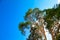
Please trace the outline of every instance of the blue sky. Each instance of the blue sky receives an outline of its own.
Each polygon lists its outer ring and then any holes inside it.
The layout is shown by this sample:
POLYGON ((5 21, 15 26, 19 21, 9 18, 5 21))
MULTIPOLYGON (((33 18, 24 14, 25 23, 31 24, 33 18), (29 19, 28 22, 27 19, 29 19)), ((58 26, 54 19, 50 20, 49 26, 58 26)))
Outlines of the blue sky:
POLYGON ((56 5, 57 1, 58 0, 49 0, 51 1, 47 0, 0 0, 0 40, 26 40, 27 35, 25 36, 22 35, 18 29, 18 26, 19 22, 24 21, 23 16, 24 16, 26 11, 30 8, 37 8, 35 7, 42 9, 50 8, 54 6, 55 3, 56 5))

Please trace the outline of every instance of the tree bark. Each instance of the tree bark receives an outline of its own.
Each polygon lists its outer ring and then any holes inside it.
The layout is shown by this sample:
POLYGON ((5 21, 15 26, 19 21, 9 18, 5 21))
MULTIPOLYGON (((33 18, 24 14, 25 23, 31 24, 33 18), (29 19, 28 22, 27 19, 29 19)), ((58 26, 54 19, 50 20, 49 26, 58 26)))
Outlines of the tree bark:
POLYGON ((54 36, 55 37, 54 35, 56 34, 53 32, 53 29, 51 29, 50 32, 51 32, 52 40, 55 40, 54 36))
POLYGON ((45 33, 44 27, 40 27, 40 29, 42 33, 43 34, 45 39, 43 40, 47 40, 45 33))

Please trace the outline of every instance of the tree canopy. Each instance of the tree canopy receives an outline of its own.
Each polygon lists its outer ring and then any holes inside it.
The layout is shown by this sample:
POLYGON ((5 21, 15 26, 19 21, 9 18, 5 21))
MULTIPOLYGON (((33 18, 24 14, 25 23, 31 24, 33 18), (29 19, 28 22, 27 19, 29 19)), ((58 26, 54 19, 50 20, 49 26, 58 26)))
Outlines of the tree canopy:
MULTIPOLYGON (((19 29, 22 33, 25 34, 25 30, 23 30, 27 28, 27 29, 30 28, 30 35, 29 35, 29 38, 27 40, 36 40, 37 39, 38 40, 39 37, 42 40, 41 37, 42 37, 41 35, 38 34, 41 34, 41 32, 42 32, 45 38, 46 38, 44 33, 44 29, 41 28, 45 28, 43 27, 44 24, 46 27, 47 28, 52 36, 52 40, 60 40, 60 31, 59 30, 60 30, 60 4, 57 4, 56 7, 54 7, 50 9, 41 10, 39 8, 30 9, 26 13, 24 17, 25 20, 24 22, 21 22, 19 23, 19 29), (41 32, 39 32, 39 29, 41 32), (39 27, 42 26, 42 27, 39 27), (38 33, 37 32, 38 31, 38 33), (42 31, 43 30, 43 31, 42 31)), ((45 40, 46 40, 46 39, 45 40)))

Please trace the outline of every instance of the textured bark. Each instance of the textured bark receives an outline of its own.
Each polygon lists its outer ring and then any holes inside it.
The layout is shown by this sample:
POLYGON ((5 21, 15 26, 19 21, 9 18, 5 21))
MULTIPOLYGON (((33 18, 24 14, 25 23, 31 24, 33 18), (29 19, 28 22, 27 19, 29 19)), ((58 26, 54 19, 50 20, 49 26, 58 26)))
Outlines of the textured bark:
POLYGON ((53 33, 51 29, 52 40, 54 40, 54 31, 53 33))
POLYGON ((45 33, 44 27, 42 27, 41 30, 45 38, 44 40, 47 40, 45 33))
POLYGON ((45 33, 44 27, 40 27, 40 31, 43 33, 40 34, 44 35, 44 37, 45 39, 43 40, 47 40, 45 33))

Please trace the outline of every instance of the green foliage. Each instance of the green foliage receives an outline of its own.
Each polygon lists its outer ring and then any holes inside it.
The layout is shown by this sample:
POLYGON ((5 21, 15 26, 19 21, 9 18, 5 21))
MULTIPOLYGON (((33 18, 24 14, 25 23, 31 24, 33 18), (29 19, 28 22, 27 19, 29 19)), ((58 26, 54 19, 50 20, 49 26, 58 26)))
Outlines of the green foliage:
MULTIPOLYGON (((57 18, 59 20, 60 19, 60 4, 53 8, 50 8, 50 9, 46 9, 42 11, 42 10, 39 10, 39 8, 30 9, 26 12, 25 16, 24 16, 25 22, 20 22, 20 24, 19 24, 19 29, 23 34, 25 34, 25 29, 28 28, 29 24, 31 26, 32 23, 31 23, 31 21, 33 22, 35 22, 36 20, 39 19, 40 17, 38 17, 44 15, 44 12, 46 12, 45 16, 44 17, 45 22, 47 22, 47 26, 46 27, 49 31, 51 33, 50 30, 53 26, 52 26, 54 24, 54 21, 56 21, 57 18), (28 20, 28 19, 30 19, 28 20), (29 20, 31 20, 29 21, 29 20), (41 15, 42 14, 42 15, 41 15), (32 21, 33 20, 33 21, 32 21)), ((33 37, 33 39, 38 37, 37 36, 32 29, 33 33, 30 34, 29 39, 30 40, 30 37, 32 37, 34 33, 35 37, 33 37), (31 35, 32 35, 32 36, 31 35)), ((60 36, 59 36, 60 34, 56 36, 56 40, 60 40, 59 38, 60 38, 60 36)), ((31 28, 31 27, 30 27, 31 28)))
POLYGON ((25 21, 27 17, 32 13, 32 9, 29 9, 26 13, 24 17, 25 21))
POLYGON ((25 33, 24 29, 27 28, 28 30, 29 27, 27 26, 31 23, 28 21, 26 22, 20 22, 19 26, 19 30, 23 33, 21 34, 25 34, 25 33))
POLYGON ((48 29, 50 29, 52 27, 53 21, 49 20, 47 20, 47 24, 48 23, 46 27, 48 29))

